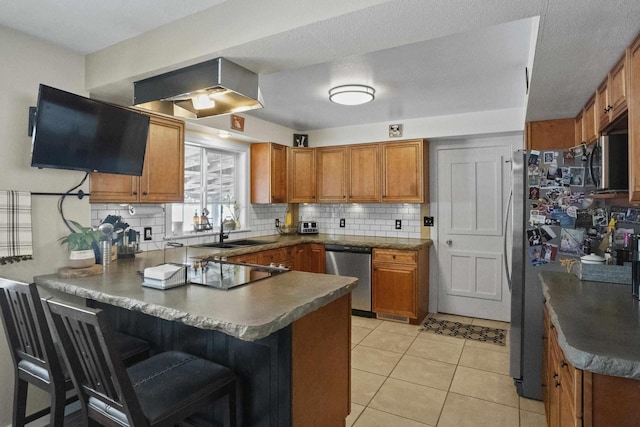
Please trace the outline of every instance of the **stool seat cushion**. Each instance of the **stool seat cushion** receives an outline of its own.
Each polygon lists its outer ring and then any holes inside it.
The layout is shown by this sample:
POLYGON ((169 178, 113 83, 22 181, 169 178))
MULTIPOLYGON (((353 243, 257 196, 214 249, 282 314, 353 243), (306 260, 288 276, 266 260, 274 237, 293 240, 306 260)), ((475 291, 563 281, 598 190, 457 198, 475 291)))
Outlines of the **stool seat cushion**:
MULTIPOLYGON (((213 391, 221 388, 235 379, 233 372, 228 368, 192 355, 176 351, 170 351, 156 355, 126 369, 143 412, 150 424, 155 424, 171 416, 188 404, 205 397, 213 391)), ((127 425, 127 418, 124 413, 94 398, 89 398, 89 406, 93 409, 102 413, 127 425)))

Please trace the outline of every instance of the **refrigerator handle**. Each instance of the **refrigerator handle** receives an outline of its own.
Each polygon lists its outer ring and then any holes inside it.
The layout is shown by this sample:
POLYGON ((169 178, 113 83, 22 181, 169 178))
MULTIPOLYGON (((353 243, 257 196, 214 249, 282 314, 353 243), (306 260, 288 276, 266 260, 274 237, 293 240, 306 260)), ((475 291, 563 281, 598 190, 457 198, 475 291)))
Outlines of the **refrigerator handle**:
POLYGON ((508 259, 507 254, 507 237, 509 218, 510 214, 512 211, 512 206, 513 190, 511 190, 509 196, 505 216, 503 238, 503 260, 507 278, 508 287, 511 292, 512 286, 511 273, 509 267, 508 259))

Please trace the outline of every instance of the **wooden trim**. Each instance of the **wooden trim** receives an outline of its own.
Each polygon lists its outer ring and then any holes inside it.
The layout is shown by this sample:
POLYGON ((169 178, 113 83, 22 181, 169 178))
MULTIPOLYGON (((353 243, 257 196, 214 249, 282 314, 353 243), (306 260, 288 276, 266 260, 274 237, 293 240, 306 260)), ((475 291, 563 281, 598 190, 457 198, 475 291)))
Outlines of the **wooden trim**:
POLYGON ((292 326, 292 427, 311 427, 344 426, 346 418, 350 412, 351 320, 351 293, 338 299, 294 322, 292 326))
POLYGON ((593 416, 592 412, 593 406, 593 397, 592 392, 593 382, 592 373, 589 371, 583 371, 583 394, 582 398, 583 402, 583 412, 582 416, 583 420, 583 427, 592 427, 593 423, 593 416))

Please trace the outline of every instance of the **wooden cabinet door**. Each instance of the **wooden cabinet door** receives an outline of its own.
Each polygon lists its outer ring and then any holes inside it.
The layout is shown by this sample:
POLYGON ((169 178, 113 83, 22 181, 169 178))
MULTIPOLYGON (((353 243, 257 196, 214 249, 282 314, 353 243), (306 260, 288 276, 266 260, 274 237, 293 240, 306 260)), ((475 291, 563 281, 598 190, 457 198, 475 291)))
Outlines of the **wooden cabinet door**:
POLYGON ((326 270, 325 249, 325 245, 312 243, 313 244, 309 244, 309 249, 307 259, 307 269, 304 271, 315 273, 320 273, 324 274, 326 270))
POLYGON ((571 148, 574 144, 575 137, 574 133, 575 129, 575 121, 572 119, 558 119, 554 120, 536 121, 526 123, 526 141, 528 150, 539 150, 564 149, 571 148))
POLYGON ((581 111, 576 118, 575 121, 575 139, 574 141, 576 146, 581 144, 584 140, 583 137, 583 115, 581 111))
POLYGON ((316 149, 317 166, 317 202, 342 203, 347 202, 347 150, 345 146, 338 146, 334 147, 326 147, 316 149))
POLYGON ((609 111, 610 116, 610 121, 614 121, 619 116, 627 110, 627 78, 626 67, 627 57, 625 52, 625 54, 612 69, 609 74, 609 86, 608 90, 609 96, 609 106, 611 107, 609 111))
POLYGON ((257 254, 255 253, 250 253, 252 254, 239 255, 231 257, 229 257, 228 261, 234 262, 252 264, 258 264, 257 254))
POLYGON ((257 143, 251 145, 251 203, 287 203, 287 147, 282 145, 271 143, 257 143))
POLYGON ((416 301, 417 267, 413 265, 379 263, 373 262, 372 287, 372 308, 374 312, 379 313, 414 318, 417 314, 416 301))
POLYGON ((630 47, 628 51, 629 80, 628 95, 627 99, 628 109, 629 143, 629 195, 630 201, 636 203, 640 202, 640 37, 638 37, 630 47))
POLYGON ((380 182, 381 180, 380 169, 380 144, 363 144, 361 145, 352 145, 348 146, 348 201, 354 203, 381 202, 380 182))
POLYGON ((281 250, 279 249, 273 249, 271 250, 262 251, 257 253, 257 263, 260 265, 270 265, 271 263, 278 264, 284 261, 281 250))
POLYGON ((90 203, 138 203, 138 186, 139 178, 135 176, 101 173, 90 173, 90 203))
POLYGON ((271 176, 270 183, 271 203, 287 203, 287 150, 286 146, 275 144, 271 144, 271 148, 270 153, 271 157, 270 162, 271 176))
POLYGON ((160 203, 183 202, 184 198, 184 122, 164 117, 151 116, 148 140, 142 176, 140 178, 140 203, 160 203))
POLYGON ((307 271, 308 258, 309 250, 309 244, 299 244, 294 247, 293 257, 294 255, 292 269, 298 271, 307 271))
POLYGON ((596 105, 595 109, 596 117, 596 121, 600 130, 604 129, 610 122, 610 117, 609 113, 611 106, 609 100, 608 81, 607 77, 601 84, 598 88, 596 94, 596 105))
POLYGON ((412 140, 381 144, 382 154, 382 202, 391 203, 423 203, 425 199, 424 188, 424 182, 425 182, 423 158, 423 140, 412 140))
POLYGON ((289 203, 312 203, 316 202, 316 172, 315 149, 309 148, 291 148, 289 154, 289 203))
POLYGON ((597 125, 595 119, 595 94, 585 105, 583 115, 583 137, 584 141, 588 143, 592 142, 596 140, 598 136, 597 125))

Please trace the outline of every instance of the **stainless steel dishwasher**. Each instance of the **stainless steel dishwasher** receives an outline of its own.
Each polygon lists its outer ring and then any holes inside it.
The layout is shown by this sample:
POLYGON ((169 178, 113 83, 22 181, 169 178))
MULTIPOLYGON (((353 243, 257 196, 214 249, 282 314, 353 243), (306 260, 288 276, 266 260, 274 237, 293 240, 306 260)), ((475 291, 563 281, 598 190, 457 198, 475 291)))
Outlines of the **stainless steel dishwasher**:
POLYGON ((326 261, 326 273, 335 275, 355 277, 358 278, 358 284, 352 293, 352 314, 370 317, 376 316, 372 313, 371 286, 371 247, 365 247, 327 244, 325 245, 326 261))

